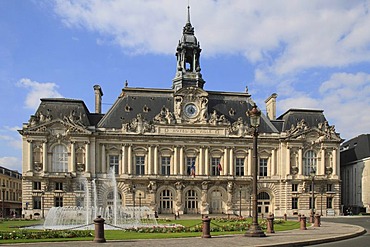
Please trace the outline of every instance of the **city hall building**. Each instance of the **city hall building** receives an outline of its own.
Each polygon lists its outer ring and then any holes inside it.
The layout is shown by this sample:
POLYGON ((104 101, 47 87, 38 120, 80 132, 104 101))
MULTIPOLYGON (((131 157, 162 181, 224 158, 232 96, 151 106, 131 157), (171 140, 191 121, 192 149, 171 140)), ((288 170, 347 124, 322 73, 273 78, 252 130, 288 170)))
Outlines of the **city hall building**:
MULTIPOLYGON (((205 90, 200 61, 201 50, 188 14, 188 18, 176 50, 176 59, 173 65, 176 70, 172 84, 168 89, 124 87, 112 107, 105 113, 101 112, 103 89, 98 85, 94 85, 95 101, 95 112, 90 112, 83 101, 63 98, 45 98, 20 132, 23 142, 23 193, 22 202, 23 212, 26 216, 45 215, 51 207, 66 206, 81 206, 86 198, 86 189, 80 181, 88 180, 87 187, 93 183, 97 185, 98 207, 105 207, 113 203, 113 186, 106 182, 110 177, 111 169, 115 173, 120 203, 124 206, 146 206, 160 214, 223 214, 247 216, 251 214, 252 175, 254 171, 252 162, 253 148, 253 132, 247 112, 255 104, 249 92, 222 92, 205 90)), ((342 140, 325 118, 322 110, 291 109, 276 118, 276 94, 272 94, 266 101, 266 115, 262 114, 258 133, 258 213, 280 215, 310 214, 313 196, 315 212, 340 214, 339 146, 342 140), (316 171, 313 178, 311 171, 316 171)))

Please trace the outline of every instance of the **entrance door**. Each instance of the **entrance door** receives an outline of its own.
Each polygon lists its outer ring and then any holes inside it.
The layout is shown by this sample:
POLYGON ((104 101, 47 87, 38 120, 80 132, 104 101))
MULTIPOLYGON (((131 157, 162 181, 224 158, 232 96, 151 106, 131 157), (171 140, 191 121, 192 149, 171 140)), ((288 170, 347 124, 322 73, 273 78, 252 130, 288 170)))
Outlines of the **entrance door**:
POLYGON ((173 212, 173 196, 170 190, 163 190, 160 194, 160 202, 159 213, 166 214, 172 214, 173 212))
POLYGON ((265 192, 260 192, 257 197, 258 213, 261 214, 263 214, 262 213, 266 215, 267 214, 270 212, 270 198, 269 194, 265 192))
POLYGON ((211 199, 211 204, 210 213, 215 213, 213 214, 222 213, 222 193, 220 191, 216 190, 212 192, 211 199))
POLYGON ((190 214, 197 214, 199 210, 198 209, 198 196, 195 190, 190 190, 186 192, 185 199, 185 209, 184 207, 185 213, 190 214))

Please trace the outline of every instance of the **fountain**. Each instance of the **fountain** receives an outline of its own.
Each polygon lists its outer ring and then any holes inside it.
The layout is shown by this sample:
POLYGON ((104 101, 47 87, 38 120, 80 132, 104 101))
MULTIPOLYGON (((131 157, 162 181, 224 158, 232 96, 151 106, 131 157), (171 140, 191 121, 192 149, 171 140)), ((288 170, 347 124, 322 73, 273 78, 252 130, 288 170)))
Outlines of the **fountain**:
POLYGON ((82 178, 81 180, 84 185, 84 206, 76 206, 54 207, 51 208, 46 216, 43 227, 45 229, 93 229, 93 220, 99 215, 105 219, 106 229, 119 229, 137 227, 143 227, 156 226, 158 225, 153 211, 146 206, 138 207, 125 207, 120 205, 116 180, 115 175, 112 169, 106 183, 109 183, 113 189, 113 205, 109 205, 105 207, 98 207, 98 196, 96 183, 95 179, 89 184, 86 178, 82 178))

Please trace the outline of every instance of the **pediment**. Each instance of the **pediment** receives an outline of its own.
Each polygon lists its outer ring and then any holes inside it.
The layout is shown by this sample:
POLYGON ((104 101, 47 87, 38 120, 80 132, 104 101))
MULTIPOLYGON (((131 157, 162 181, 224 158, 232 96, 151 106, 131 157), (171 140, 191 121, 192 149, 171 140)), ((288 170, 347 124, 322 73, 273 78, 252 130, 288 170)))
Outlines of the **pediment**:
POLYGON ((91 131, 86 130, 86 127, 81 124, 75 122, 67 121, 59 119, 55 119, 57 120, 53 120, 29 127, 24 128, 23 131, 25 133, 30 133, 52 135, 65 135, 74 133, 79 134, 91 134, 91 131))

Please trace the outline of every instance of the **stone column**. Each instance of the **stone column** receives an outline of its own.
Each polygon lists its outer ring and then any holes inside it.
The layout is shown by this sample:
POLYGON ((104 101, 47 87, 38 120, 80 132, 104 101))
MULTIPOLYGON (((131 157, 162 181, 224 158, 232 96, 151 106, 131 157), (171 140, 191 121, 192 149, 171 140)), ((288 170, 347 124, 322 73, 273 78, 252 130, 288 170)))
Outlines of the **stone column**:
POLYGON ((248 150, 248 172, 246 173, 245 174, 249 176, 253 175, 252 174, 252 150, 250 147, 248 150))
POLYGON ((205 152, 205 175, 208 176, 209 176, 210 172, 209 159, 209 147, 206 147, 205 152))
POLYGON ((158 175, 158 146, 155 146, 154 151, 154 174, 157 175, 158 175))
POLYGON ((287 144, 286 151, 287 149, 286 156, 286 170, 285 174, 290 174, 290 148, 287 144))
POLYGON ((333 160, 333 165, 332 169, 333 169, 332 175, 337 176, 335 175, 340 174, 339 167, 340 167, 337 162, 338 162, 339 158, 339 154, 337 150, 337 148, 334 148, 332 152, 333 160))
POLYGON ((123 145, 122 146, 122 174, 127 174, 127 145, 125 144, 123 145))
POLYGON ((180 170, 179 174, 182 175, 184 175, 185 168, 184 167, 184 150, 183 152, 184 147, 182 145, 180 148, 180 170))
POLYGON ((234 154, 233 150, 234 152, 233 148, 230 148, 229 151, 229 175, 233 176, 235 174, 234 161, 234 154))
POLYGON ((300 147, 298 151, 298 173, 299 175, 303 175, 303 151, 301 147, 300 147))
POLYGON ((224 151, 223 162, 221 164, 222 168, 222 172, 221 170, 220 175, 227 175, 228 173, 228 148, 226 147, 225 146, 224 151))
POLYGON ((153 170, 152 155, 152 146, 148 146, 148 165, 147 174, 151 175, 153 174, 153 170))
POLYGON ((27 140, 27 144, 28 158, 27 167, 27 171, 33 171, 33 164, 32 166, 33 160, 33 155, 32 140, 27 140))
POLYGON ((124 174, 125 158, 126 158, 125 151, 125 147, 123 144, 121 147, 121 166, 119 168, 119 174, 124 174))
POLYGON ((316 174, 319 175, 324 175, 325 173, 325 147, 322 147, 321 150, 321 160, 318 171, 320 172, 316 174))
POLYGON ((106 145, 102 144, 101 153, 101 159, 102 173, 105 174, 107 173, 106 158, 106 151, 105 146, 106 145))
POLYGON ((179 213, 181 212, 182 215, 182 212, 183 214, 181 206, 182 207, 183 206, 182 203, 182 194, 183 188, 184 186, 182 182, 177 182, 175 183, 176 193, 176 210, 180 212, 179 213))
POLYGON ((128 174, 131 174, 129 175, 133 174, 132 163, 132 147, 131 143, 128 147, 128 174))
POLYGON ((76 171, 75 170, 75 158, 76 160, 75 155, 75 142, 73 141, 71 141, 71 160, 69 164, 70 164, 70 166, 68 170, 72 172, 76 171))
POLYGON ((174 172, 171 174, 175 175, 178 175, 178 154, 179 156, 178 148, 176 145, 174 148, 173 163, 173 168, 172 172, 174 172))
POLYGON ((271 152, 271 163, 270 176, 274 176, 276 172, 275 163, 276 163, 275 159, 276 161, 276 150, 273 148, 271 152))
POLYGON ((203 159, 204 159, 203 156, 203 147, 200 147, 199 150, 199 154, 198 165, 196 167, 196 175, 202 175, 204 174, 202 170, 203 170, 203 164, 204 166, 203 159))
POLYGON ((42 145, 43 147, 43 161, 42 159, 43 165, 43 169, 44 173, 48 172, 48 166, 47 157, 48 153, 47 150, 47 141, 45 140, 42 145))
POLYGON ((89 172, 91 172, 90 161, 90 157, 89 142, 85 142, 85 150, 86 158, 85 156, 86 160, 85 158, 86 168, 85 168, 86 170, 84 171, 89 172))

